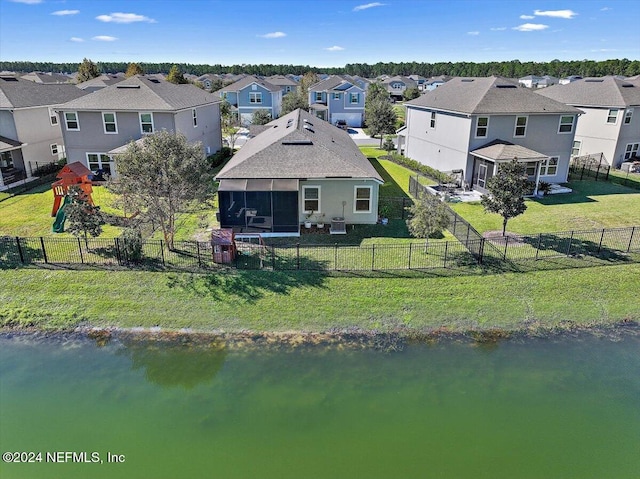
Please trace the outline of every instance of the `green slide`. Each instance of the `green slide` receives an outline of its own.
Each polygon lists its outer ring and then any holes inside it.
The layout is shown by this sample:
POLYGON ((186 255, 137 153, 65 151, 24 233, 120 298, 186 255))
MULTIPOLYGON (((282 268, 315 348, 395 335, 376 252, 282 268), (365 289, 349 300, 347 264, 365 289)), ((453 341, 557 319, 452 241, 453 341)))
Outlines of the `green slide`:
POLYGON ((60 233, 64 232, 64 226, 66 218, 65 208, 67 204, 71 202, 70 196, 65 196, 64 202, 60 207, 56 215, 56 217, 51 230, 55 233, 60 233))

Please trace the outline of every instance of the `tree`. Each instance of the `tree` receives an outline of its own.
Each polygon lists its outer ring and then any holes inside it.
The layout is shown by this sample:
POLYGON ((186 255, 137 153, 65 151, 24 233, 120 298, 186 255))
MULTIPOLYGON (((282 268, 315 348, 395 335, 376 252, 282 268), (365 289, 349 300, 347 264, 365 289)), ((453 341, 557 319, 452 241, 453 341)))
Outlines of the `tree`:
POLYGON ((524 195, 528 193, 530 187, 526 172, 526 166, 518 162, 515 157, 512 161, 500 164, 495 175, 487 181, 487 189, 490 194, 482 196, 481 203, 484 207, 486 211, 500 214, 503 218, 503 225, 502 234, 505 235, 508 220, 521 214, 525 211, 527 207, 524 201, 524 195))
POLYGON ((297 109, 302 109, 308 111, 309 107, 308 98, 306 95, 303 95, 298 91, 292 92, 283 97, 282 101, 281 110, 281 115, 287 114, 297 109))
POLYGON ((188 83, 188 81, 180 70, 177 65, 173 65, 170 70, 167 77, 167 81, 176 84, 184 84, 188 83))
POLYGON ((383 135, 387 134, 392 134, 395 132, 396 114, 386 89, 379 82, 374 82, 369 87, 365 103, 365 119, 369 135, 373 137, 380 134, 380 148, 382 148, 383 135))
POLYGON ((428 241, 429 237, 442 232, 442 230, 448 227, 450 221, 448 211, 446 205, 436 196, 424 193, 417 199, 419 200, 410 207, 410 217, 407 221, 408 229, 412 236, 425 238, 425 248, 424 252, 427 253, 428 241))
POLYGON ((406 89, 403 94, 403 97, 405 101, 409 101, 413 99, 417 98, 420 96, 420 92, 418 88, 416 87, 413 87, 406 89))
POLYGON ((237 116, 237 113, 233 111, 229 102, 225 99, 220 103, 221 127, 223 136, 227 141, 229 148, 233 151, 237 139, 239 135, 240 127, 237 116))
POLYGON ((145 73, 139 63, 129 63, 125 75, 126 78, 128 78, 135 75, 142 75, 145 73))
POLYGON ((257 109, 252 114, 252 118, 251 123, 254 125, 265 125, 271 121, 271 116, 268 110, 262 109, 257 109))
POLYGON ((101 73, 96 64, 89 59, 84 58, 81 64, 79 65, 76 79, 77 83, 81 83, 90 79, 98 77, 101 73))
POLYGON ((390 157, 392 153, 395 148, 395 144, 394 143, 393 138, 391 135, 387 135, 386 137, 385 135, 385 143, 384 141, 383 147, 387 153, 390 157))
POLYGON ((88 236, 97 237, 102 233, 102 226, 105 222, 99 207, 90 204, 85 193, 77 186, 71 186, 66 194, 71 198, 71 202, 65 207, 66 221, 67 225, 66 230, 77 237, 83 236, 87 249, 89 248, 88 241, 88 236))
POLYGON ((150 220, 160 225, 168 248, 173 249, 177 214, 190 211, 192 207, 210 198, 214 194, 213 177, 200 143, 190 144, 184 135, 163 131, 144 137, 142 144, 131 142, 123 154, 115 156, 116 169, 118 173, 118 177, 109 181, 108 188, 115 193, 120 195, 127 204, 127 209, 140 212, 142 219, 150 220))

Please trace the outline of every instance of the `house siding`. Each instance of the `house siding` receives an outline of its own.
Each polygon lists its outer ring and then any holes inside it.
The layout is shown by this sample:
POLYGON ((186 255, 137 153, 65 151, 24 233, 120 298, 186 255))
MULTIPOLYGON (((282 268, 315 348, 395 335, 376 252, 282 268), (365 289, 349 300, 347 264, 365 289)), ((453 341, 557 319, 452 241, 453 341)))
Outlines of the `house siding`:
MULTIPOLYGON (((331 218, 343 216, 343 210, 345 220, 347 224, 377 224, 378 216, 379 185, 375 180, 327 179, 322 179, 314 180, 311 179, 300 182, 299 197, 300 201, 299 208, 300 215, 299 219, 300 223, 304 222, 306 218, 303 205, 303 186, 320 186, 321 190, 321 213, 324 213, 324 218, 325 223, 330 224, 331 218), (354 196, 355 186, 372 186, 372 194, 371 203, 372 209, 371 213, 354 213, 354 196), (344 200, 346 203, 343 209, 342 203, 344 200)), ((316 222, 316 218, 313 216, 312 221, 316 222)))
POLYGON ((30 176, 31 169, 36 167, 36 163, 40 165, 53 162, 58 160, 63 150, 63 139, 60 124, 51 126, 48 107, 44 107, 17 109, 13 111, 13 120, 15 128, 15 136, 12 138, 27 144, 21 147, 26 172, 30 176), (52 156, 50 145, 56 143, 59 147, 59 154, 52 156))

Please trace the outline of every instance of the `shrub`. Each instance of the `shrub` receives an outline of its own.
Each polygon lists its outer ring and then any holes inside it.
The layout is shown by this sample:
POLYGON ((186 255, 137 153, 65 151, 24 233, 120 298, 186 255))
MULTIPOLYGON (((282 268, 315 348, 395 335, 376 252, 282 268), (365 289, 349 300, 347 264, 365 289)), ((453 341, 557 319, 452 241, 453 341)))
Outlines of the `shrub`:
POLYGON ((220 150, 213 154, 207 157, 207 159, 211 168, 216 168, 224 163, 233 156, 233 151, 231 148, 224 146, 220 150))
POLYGON ((143 242, 141 232, 136 228, 124 228, 121 237, 121 243, 123 250, 123 254, 127 262, 136 263, 141 262, 143 255, 143 242))
POLYGON ((450 182, 450 176, 438 170, 412 159, 396 153, 394 153, 386 157, 390 160, 413 171, 420 173, 440 183, 445 183, 450 182))

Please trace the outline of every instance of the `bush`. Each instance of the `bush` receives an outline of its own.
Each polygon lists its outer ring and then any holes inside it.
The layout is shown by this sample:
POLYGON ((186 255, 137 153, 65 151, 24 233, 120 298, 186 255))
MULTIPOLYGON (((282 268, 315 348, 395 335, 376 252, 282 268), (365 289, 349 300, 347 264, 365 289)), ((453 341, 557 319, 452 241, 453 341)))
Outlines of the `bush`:
POLYGON ((450 176, 438 170, 412 159, 396 153, 394 153, 387 157, 390 160, 415 172, 420 173, 440 183, 446 183, 450 181, 450 176))
POLYGON ((141 232, 135 228, 125 228, 122 233, 121 237, 120 237, 123 250, 123 255, 127 262, 136 263, 141 262, 143 255, 143 242, 141 232))
POLYGON ((216 168, 224 163, 233 156, 233 151, 231 148, 224 146, 220 150, 213 154, 207 157, 207 159, 211 168, 216 168))

